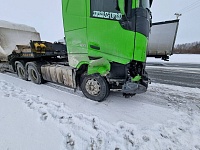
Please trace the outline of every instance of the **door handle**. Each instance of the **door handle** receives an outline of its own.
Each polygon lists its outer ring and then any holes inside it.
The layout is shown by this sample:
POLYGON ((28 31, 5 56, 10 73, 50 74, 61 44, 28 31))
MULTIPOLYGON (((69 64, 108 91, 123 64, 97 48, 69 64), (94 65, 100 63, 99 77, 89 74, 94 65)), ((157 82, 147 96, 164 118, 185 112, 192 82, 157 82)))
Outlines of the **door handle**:
POLYGON ((98 50, 100 50, 100 47, 99 46, 91 45, 90 44, 90 48, 98 50))

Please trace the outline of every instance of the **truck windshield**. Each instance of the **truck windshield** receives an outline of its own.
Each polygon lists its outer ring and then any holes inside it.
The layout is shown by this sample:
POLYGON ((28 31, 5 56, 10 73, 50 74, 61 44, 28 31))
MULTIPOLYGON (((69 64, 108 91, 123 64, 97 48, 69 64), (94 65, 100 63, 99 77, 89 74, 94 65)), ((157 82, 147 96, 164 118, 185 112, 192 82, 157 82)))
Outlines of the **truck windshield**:
POLYGON ((140 0, 141 4, 143 8, 148 8, 149 10, 150 6, 150 0, 140 0))

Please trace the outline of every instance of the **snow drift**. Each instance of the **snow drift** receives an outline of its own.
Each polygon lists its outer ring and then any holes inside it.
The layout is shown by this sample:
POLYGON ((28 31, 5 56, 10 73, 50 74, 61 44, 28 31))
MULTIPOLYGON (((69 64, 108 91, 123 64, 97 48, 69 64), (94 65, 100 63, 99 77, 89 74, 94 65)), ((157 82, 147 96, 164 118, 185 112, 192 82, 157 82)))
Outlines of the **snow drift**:
POLYGON ((200 89, 153 83, 145 94, 141 95, 137 95, 129 99, 124 99, 119 93, 113 92, 107 100, 101 103, 90 101, 81 95, 69 92, 66 87, 54 88, 47 83, 42 85, 38 85, 4 74, 0 74, 0 149, 41 150, 200 150, 200 103, 199 99, 200 95, 200 89))

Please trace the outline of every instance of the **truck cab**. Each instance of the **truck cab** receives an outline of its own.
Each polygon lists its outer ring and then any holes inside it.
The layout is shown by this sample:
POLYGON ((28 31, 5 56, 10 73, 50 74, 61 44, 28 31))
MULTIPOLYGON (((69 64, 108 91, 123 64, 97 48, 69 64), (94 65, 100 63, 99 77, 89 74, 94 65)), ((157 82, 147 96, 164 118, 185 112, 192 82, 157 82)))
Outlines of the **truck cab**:
POLYGON ((100 96, 92 95, 92 90, 100 90, 99 83, 92 76, 98 76, 106 80, 109 89, 120 89, 125 94, 133 94, 142 93, 146 91, 148 84, 148 78, 145 70, 146 54, 149 34, 151 26, 151 16, 150 7, 152 3, 152 0, 63 0, 63 20, 65 36, 67 46, 69 65, 81 71, 80 76, 84 73, 83 81, 85 77, 88 87, 81 86, 81 89, 84 90, 93 96, 85 96, 91 98, 100 96), (96 86, 99 89, 95 89, 96 86))

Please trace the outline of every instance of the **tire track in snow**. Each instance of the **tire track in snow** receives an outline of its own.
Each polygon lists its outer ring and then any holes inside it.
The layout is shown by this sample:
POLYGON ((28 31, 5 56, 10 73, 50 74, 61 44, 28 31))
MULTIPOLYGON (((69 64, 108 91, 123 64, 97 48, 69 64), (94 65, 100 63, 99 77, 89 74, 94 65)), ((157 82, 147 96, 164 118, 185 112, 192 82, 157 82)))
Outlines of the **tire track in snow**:
POLYGON ((44 121, 51 118, 57 123, 61 133, 64 137, 63 144, 64 149, 92 149, 96 150, 113 149, 115 150, 150 149, 199 149, 200 131, 199 125, 200 121, 200 117, 194 113, 190 115, 186 113, 182 112, 177 112, 180 118, 176 120, 169 121, 165 124, 158 124, 150 128, 141 128, 137 125, 129 124, 125 122, 119 122, 115 125, 106 122, 95 116, 89 116, 82 114, 72 114, 70 110, 64 103, 60 103, 43 99, 42 97, 36 95, 32 95, 28 93, 23 89, 18 88, 15 86, 4 81, 0 81, 0 89, 4 94, 1 96, 9 98, 9 97, 14 98, 23 102, 31 109, 38 112, 40 115, 40 119, 44 121), (191 137, 194 141, 190 142, 191 137))
MULTIPOLYGON (((141 100, 137 100, 133 97, 128 99, 149 104, 157 105, 165 107, 170 107, 168 106, 178 109, 183 109, 192 110, 190 109, 200 110, 200 92, 194 93, 190 92, 192 91, 185 92, 187 91, 182 92, 181 93, 180 88, 183 88, 179 86, 176 87, 179 87, 179 90, 173 91, 171 89, 170 85, 162 84, 156 84, 160 86, 155 86, 154 82, 152 87, 150 84, 147 93, 148 91, 148 97, 155 97, 155 96, 163 99, 163 101, 160 101, 161 99, 156 100, 155 98, 150 101, 145 100, 148 98, 142 98, 147 96, 145 95, 146 96, 140 95, 139 95, 141 98, 141 100)), ((49 82, 48 82, 44 84, 44 85, 52 88, 66 93, 69 94, 77 96, 81 98, 86 98, 82 93, 80 90, 73 91, 75 90, 55 83, 49 82)), ((116 99, 114 98, 120 97, 124 98, 121 93, 117 92, 111 92, 110 97, 111 97, 110 100, 103 102, 106 106, 107 105, 112 102, 111 98, 116 99)), ((16 74, 8 73, 5 74, 16 78, 19 79, 16 74)), ((182 89, 186 88, 187 87, 183 87, 184 88, 182 89)))

